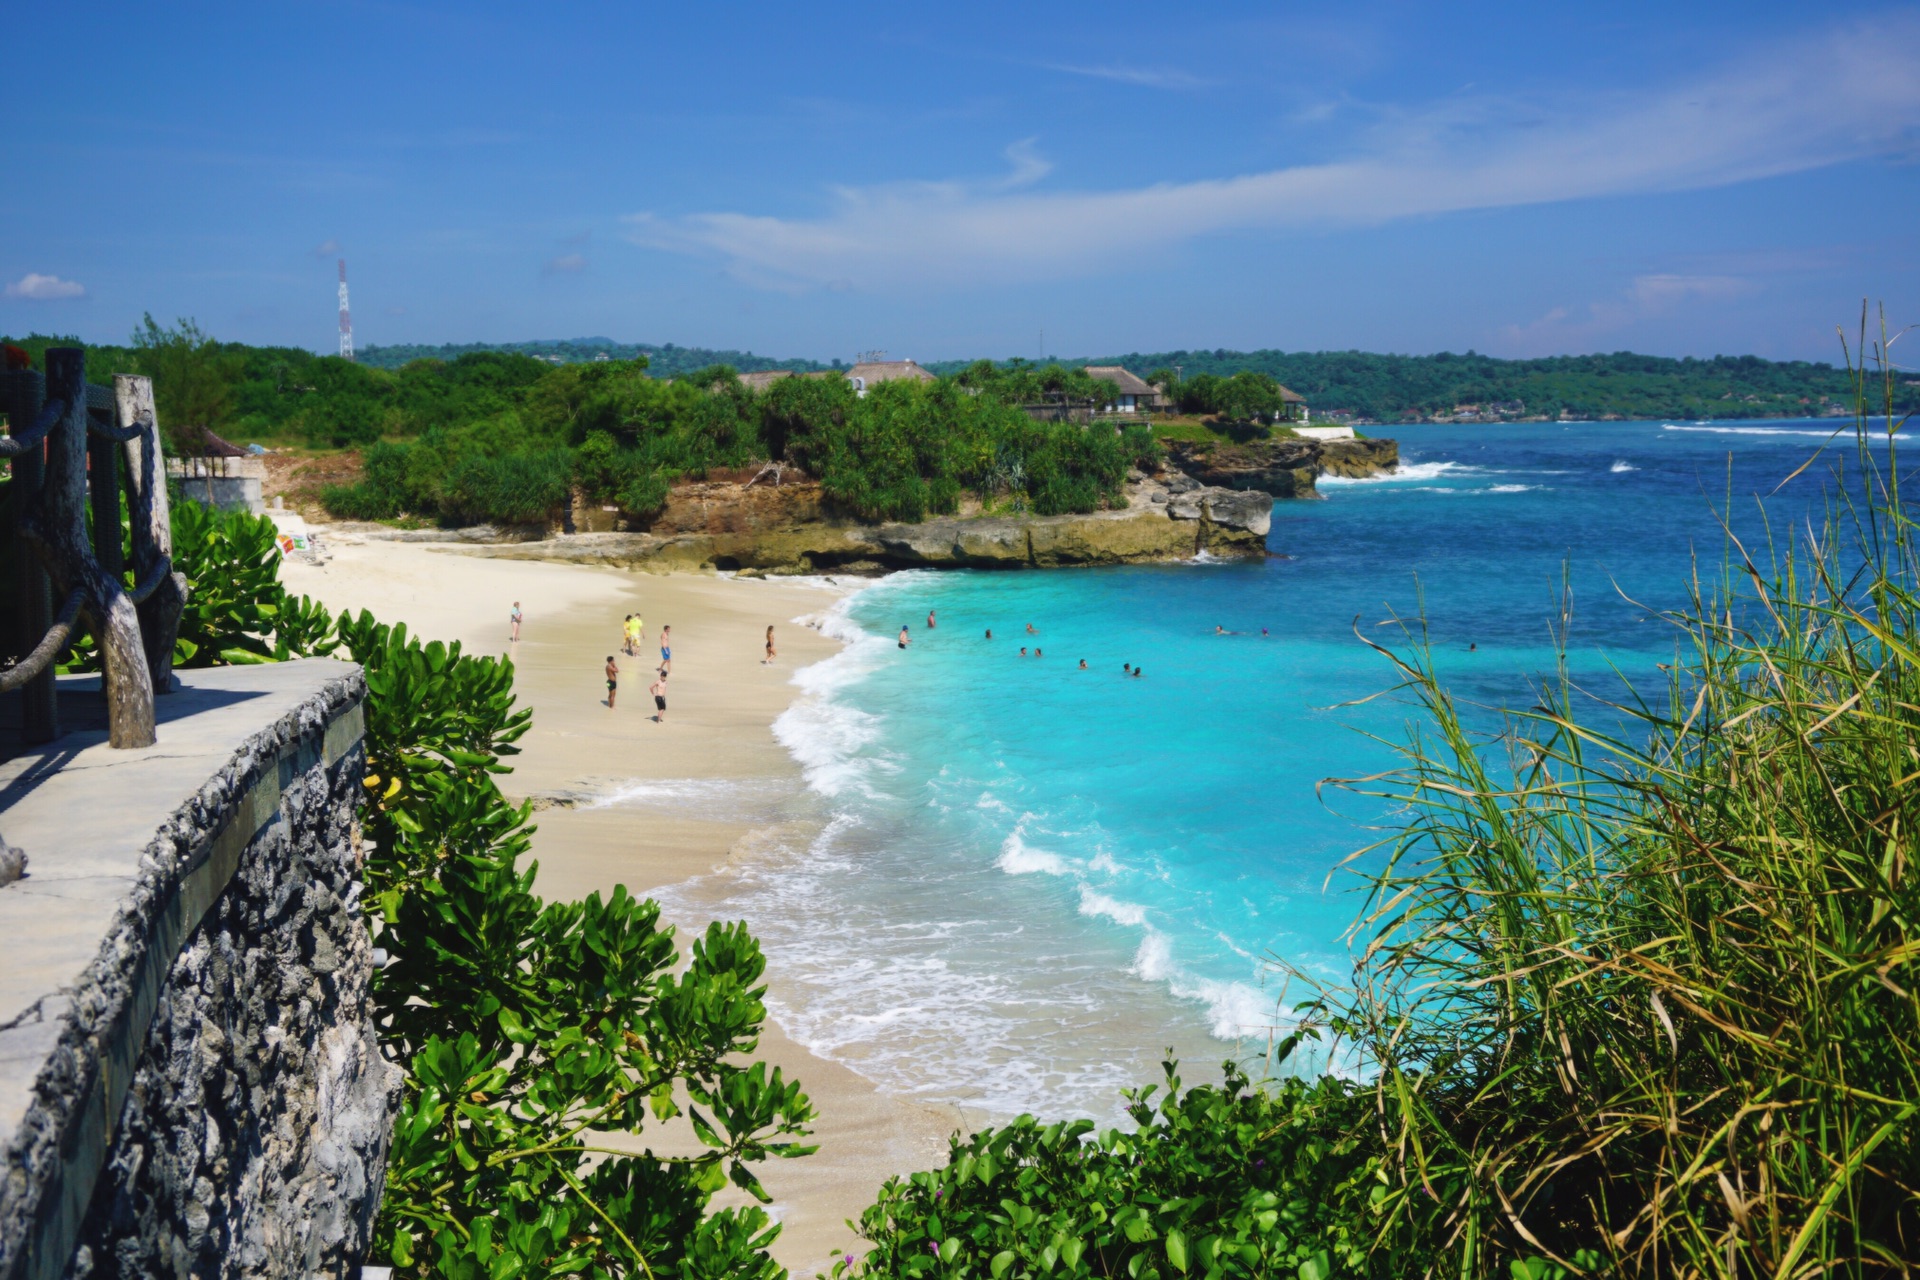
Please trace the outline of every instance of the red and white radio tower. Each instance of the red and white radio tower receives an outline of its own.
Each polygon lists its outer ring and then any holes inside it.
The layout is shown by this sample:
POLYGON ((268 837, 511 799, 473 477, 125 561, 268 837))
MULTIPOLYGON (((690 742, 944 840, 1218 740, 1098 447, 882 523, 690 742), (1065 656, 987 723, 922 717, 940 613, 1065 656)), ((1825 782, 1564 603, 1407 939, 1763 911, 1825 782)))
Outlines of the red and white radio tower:
POLYGON ((338 291, 339 311, 340 357, 349 360, 354 360, 354 346, 349 311, 348 291, 345 262, 343 258, 339 262, 339 282, 338 291))

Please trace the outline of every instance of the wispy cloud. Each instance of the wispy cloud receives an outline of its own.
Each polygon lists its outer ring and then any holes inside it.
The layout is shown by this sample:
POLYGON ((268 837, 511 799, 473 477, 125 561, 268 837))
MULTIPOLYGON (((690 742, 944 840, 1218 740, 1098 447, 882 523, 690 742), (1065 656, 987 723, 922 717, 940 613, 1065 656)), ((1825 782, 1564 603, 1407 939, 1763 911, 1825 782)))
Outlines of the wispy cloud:
POLYGON ((55 275, 28 272, 19 280, 5 284, 4 293, 5 297, 36 301, 52 301, 79 298, 86 295, 85 287, 77 282, 63 279, 55 275))
POLYGON ((585 270, 587 263, 585 256, 579 253, 569 253, 547 260, 543 266, 543 273, 547 275, 576 274, 585 270))
POLYGON ((318 258, 325 258, 338 255, 341 250, 341 245, 336 239, 328 238, 312 249, 312 255, 318 258))
POLYGON ((1762 287, 1758 281, 1743 276, 1706 274, 1654 273, 1636 276, 1620 295, 1578 307, 1557 306, 1529 324, 1508 326, 1503 335, 1513 354, 1530 355, 1561 351, 1626 330, 1635 324, 1679 312, 1698 304, 1721 304, 1752 295, 1762 287))
POLYGON ((1207 87, 1213 82, 1179 69, 1158 69, 1133 67, 1121 64, 1098 66, 1052 63, 1042 64, 1044 69, 1078 76, 1107 80, 1135 86, 1173 90, 1195 90, 1207 87))
POLYGON ((1010 179, 900 183, 834 190, 829 213, 809 219, 728 210, 669 219, 640 213, 627 219, 629 237, 645 246, 721 258, 737 278, 767 287, 801 289, 848 280, 865 290, 1053 277, 1102 271, 1124 257, 1151 253, 1188 239, 1224 232, 1360 225, 1467 210, 1722 186, 1910 150, 1912 122, 1920 118, 1920 18, 1905 17, 1831 31, 1737 60, 1674 88, 1535 103, 1462 95, 1381 122, 1346 159, 1208 180, 1104 191, 1052 192, 1020 188, 1023 161, 1016 156, 1010 179))

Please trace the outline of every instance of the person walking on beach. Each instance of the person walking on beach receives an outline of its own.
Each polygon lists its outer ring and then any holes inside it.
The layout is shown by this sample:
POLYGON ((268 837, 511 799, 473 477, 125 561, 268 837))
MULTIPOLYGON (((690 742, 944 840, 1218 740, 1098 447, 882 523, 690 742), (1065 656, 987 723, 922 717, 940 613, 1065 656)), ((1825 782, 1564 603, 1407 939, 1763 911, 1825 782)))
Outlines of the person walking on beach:
POLYGON ((766 665, 770 665, 775 662, 777 655, 774 637, 774 625, 769 625, 766 630, 765 649, 766 656, 762 662, 766 665))
POLYGON ((935 610, 930 609, 927 618, 926 625, 928 629, 935 629, 936 625, 935 610))
POLYGON ((649 688, 655 702, 656 708, 655 723, 664 724, 667 707, 666 697, 668 674, 663 667, 658 673, 656 680, 649 688))
POLYGON ((670 640, 670 625, 663 625, 661 632, 661 670, 663 674, 670 672, 672 658, 670 640))
POLYGON ((617 690, 617 682, 619 671, 613 654, 606 657, 605 676, 607 688, 606 704, 610 709, 614 709, 617 690))
POLYGON ((902 650, 907 649, 910 643, 910 635, 908 626, 904 623, 899 630, 898 641, 898 647, 902 650))
POLYGON ((628 656, 635 656, 635 631, 633 614, 625 616, 622 627, 622 651, 628 656))
POLYGON ((510 642, 517 643, 520 638, 522 619, 522 612, 520 602, 515 600, 510 615, 510 642))

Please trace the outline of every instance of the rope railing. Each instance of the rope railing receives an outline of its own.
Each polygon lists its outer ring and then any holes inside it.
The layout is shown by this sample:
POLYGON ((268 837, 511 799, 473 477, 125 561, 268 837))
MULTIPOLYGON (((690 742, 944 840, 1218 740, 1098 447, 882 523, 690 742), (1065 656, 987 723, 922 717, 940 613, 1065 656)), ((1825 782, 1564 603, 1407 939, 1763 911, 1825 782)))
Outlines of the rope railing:
POLYGON ((0 693, 23 692, 22 734, 29 744, 53 740, 60 732, 54 669, 82 622, 99 649, 112 747, 143 747, 155 742, 154 694, 170 692, 172 652, 186 595, 186 580, 174 570, 160 442, 150 380, 121 374, 112 388, 86 384, 82 348, 48 348, 45 374, 23 369, 0 375, 0 403, 10 424, 31 424, 0 437, 0 457, 10 461, 9 508, 14 559, 11 650, 19 659, 0 671, 0 693), (128 502, 133 563, 126 565, 121 542, 123 490, 128 502), (136 581, 130 589, 124 580, 130 567, 136 581), (56 616, 51 608, 54 598, 64 601, 56 616))

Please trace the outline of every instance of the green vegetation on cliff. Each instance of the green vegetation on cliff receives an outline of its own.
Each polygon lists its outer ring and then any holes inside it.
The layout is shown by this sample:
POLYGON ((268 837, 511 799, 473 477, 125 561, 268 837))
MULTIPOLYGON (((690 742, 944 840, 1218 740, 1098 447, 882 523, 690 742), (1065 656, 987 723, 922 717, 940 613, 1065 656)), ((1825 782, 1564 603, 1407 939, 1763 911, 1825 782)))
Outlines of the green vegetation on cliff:
MULTIPOLYGON (((1086 363, 1120 363, 1138 372, 1175 369, 1188 381, 1204 375, 1226 379, 1242 373, 1264 374, 1304 396, 1316 415, 1343 411, 1361 419, 1389 423, 1450 416, 1463 406, 1477 406, 1481 417, 1692 419, 1819 416, 1848 410, 1850 393, 1847 369, 1820 362, 1770 361, 1753 356, 1665 358, 1624 352, 1510 361, 1480 354, 1390 355, 1356 352, 1216 351, 1129 353, 1086 363)), ((1893 389, 1896 410, 1920 409, 1920 386, 1901 379, 1893 389)))
MULTIPOLYGON (((1153 439, 1141 428, 1123 431, 1035 421, 1017 407, 1029 395, 1106 393, 1082 373, 975 371, 975 379, 882 382, 862 397, 841 377, 783 379, 756 393, 727 365, 706 366, 672 379, 657 377, 645 358, 554 364, 522 354, 476 350, 450 361, 419 358, 394 371, 301 351, 217 343, 187 320, 167 329, 148 319, 129 348, 90 348, 89 360, 96 382, 120 370, 153 376, 160 417, 182 451, 197 448, 198 427, 238 440, 364 450, 365 478, 324 495, 336 515, 373 520, 410 516, 448 522, 539 522, 564 510, 576 483, 591 500, 644 516, 660 509, 673 482, 771 462, 792 466, 818 478, 830 500, 864 520, 912 520, 955 511, 963 493, 1041 515, 1092 511, 1117 500, 1129 465, 1152 457, 1153 439)), ((35 357, 55 340, 38 336, 22 342, 35 357)))

